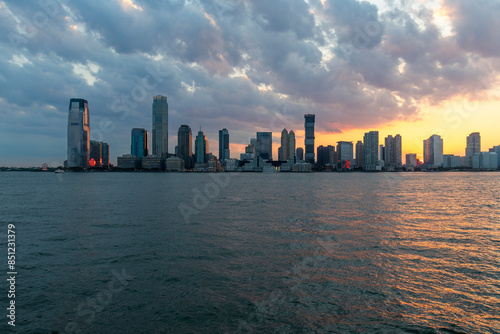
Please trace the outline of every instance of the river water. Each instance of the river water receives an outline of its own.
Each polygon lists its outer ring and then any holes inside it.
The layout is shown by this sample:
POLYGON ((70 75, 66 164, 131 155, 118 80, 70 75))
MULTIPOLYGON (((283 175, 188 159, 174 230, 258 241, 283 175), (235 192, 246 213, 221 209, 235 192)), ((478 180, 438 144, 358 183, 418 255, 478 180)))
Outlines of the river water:
MULTIPOLYGON (((349 333, 353 332, 406 333, 500 333, 500 173, 329 173, 295 174, 226 173, 214 174, 184 173, 64 173, 0 172, 0 210, 5 236, 8 224, 14 224, 16 232, 16 329, 18 333, 349 333)), ((2 297, 5 311, 9 301, 5 292, 2 297)), ((11 330, 4 315, 3 329, 11 330)), ((5 237, 1 248, 7 253, 5 237)))

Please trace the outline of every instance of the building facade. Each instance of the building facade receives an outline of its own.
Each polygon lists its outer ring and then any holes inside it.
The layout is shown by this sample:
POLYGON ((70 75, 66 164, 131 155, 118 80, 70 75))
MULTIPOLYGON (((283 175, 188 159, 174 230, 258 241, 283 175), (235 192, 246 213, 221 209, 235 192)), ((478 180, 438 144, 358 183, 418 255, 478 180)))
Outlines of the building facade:
POLYGON ((349 161, 349 165, 351 165, 353 161, 354 155, 353 148, 353 144, 352 142, 344 141, 340 141, 338 142, 337 143, 337 157, 339 165, 342 169, 344 165, 345 165, 347 161, 349 161))
POLYGON ((438 135, 433 135, 428 139, 424 141, 423 149, 424 153, 424 163, 427 167, 432 168, 443 167, 443 139, 438 135))
POLYGON ((466 162, 466 167, 472 167, 472 161, 474 154, 482 152, 481 151, 481 142, 480 133, 476 132, 472 133, 468 136, 466 141, 467 145, 465 150, 466 162))
POLYGON ((314 141, 315 143, 315 133, 314 129, 315 125, 315 114, 304 114, 305 122, 305 138, 304 142, 305 148, 305 161, 314 165, 315 161, 315 154, 314 150, 315 146, 314 141))
POLYGON ((184 168, 189 170, 194 168, 193 154, 192 145, 192 132, 191 128, 187 125, 181 125, 178 130, 178 155, 184 162, 184 168))
POLYGON ((376 170, 378 161, 379 149, 379 131, 370 131, 364 135, 363 145, 364 149, 363 169, 366 170, 372 170, 370 171, 376 170))
POLYGON ((391 135, 385 138, 385 143, 383 160, 386 167, 400 168, 402 165, 402 137, 398 134, 394 137, 391 135))
POLYGON ((139 157, 143 157, 149 155, 149 136, 147 130, 140 128, 134 128, 131 132, 131 155, 139 157))
POLYGON ((221 130, 219 130, 219 160, 223 163, 228 159, 230 158, 229 139, 229 134, 228 130, 225 128, 221 130))
POLYGON ((256 157, 260 157, 264 159, 271 160, 272 160, 272 132, 257 132, 256 145, 256 157))
POLYGON ((362 141, 357 141, 356 146, 356 166, 359 167, 363 167, 364 163, 363 164, 364 158, 364 145, 362 141))
POLYGON ((197 164, 201 164, 208 163, 209 157, 209 144, 207 139, 203 132, 200 130, 196 138, 195 143, 195 161, 197 164))
POLYGON ((304 149, 300 147, 296 149, 296 151, 297 161, 301 161, 304 160, 304 149))
POLYGON ((72 98, 69 105, 67 140, 67 163, 69 168, 86 168, 89 166, 90 154, 90 128, 88 103, 86 99, 72 98))
POLYGON ((102 142, 95 141, 91 140, 90 143, 90 154, 89 167, 102 167, 102 142))
POLYGON ((152 121, 153 119, 152 134, 153 137, 152 142, 152 152, 154 156, 168 157, 168 108, 167 97, 160 95, 153 97, 152 112, 152 121))

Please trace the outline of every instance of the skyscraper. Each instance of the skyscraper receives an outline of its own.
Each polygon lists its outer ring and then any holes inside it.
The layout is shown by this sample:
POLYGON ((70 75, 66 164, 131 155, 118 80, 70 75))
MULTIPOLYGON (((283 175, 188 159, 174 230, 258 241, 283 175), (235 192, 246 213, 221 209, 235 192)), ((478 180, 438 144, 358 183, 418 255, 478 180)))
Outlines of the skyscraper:
POLYGON ((196 163, 208 163, 209 148, 209 144, 204 133, 200 130, 196 138, 195 143, 195 155, 196 163))
POLYGON ((192 146, 192 133, 191 128, 187 125, 180 125, 178 132, 178 154, 181 159, 183 159, 185 169, 191 169, 194 167, 193 164, 192 153, 193 155, 192 146))
POLYGON ((433 135, 428 139, 424 141, 423 149, 424 153, 424 162, 427 166, 432 168, 439 167, 443 167, 443 139, 438 135, 433 135))
POLYGON ((229 139, 229 134, 228 130, 225 128, 221 130, 219 130, 219 161, 224 162, 225 160, 230 158, 229 139))
POLYGON ((131 155, 138 157, 146 157, 149 153, 149 139, 147 130, 140 128, 134 128, 131 132, 131 155))
POLYGON ((160 95, 153 97, 152 111, 153 129, 152 133, 153 137, 153 148, 152 146, 153 155, 157 156, 166 157, 168 156, 168 108, 167 97, 160 95))
POLYGON ((358 167, 362 167, 364 165, 363 160, 364 162, 364 145, 362 141, 358 141, 356 144, 356 164, 358 167))
POLYGON ((272 160, 272 132, 257 132, 256 147, 256 157, 260 157, 263 159, 272 160))
POLYGON ((67 163, 69 168, 87 168, 90 157, 90 137, 89 114, 88 103, 86 99, 70 98, 68 121, 68 128, 67 135, 68 133, 67 150, 67 163))
POLYGON ((296 145, 295 134, 293 130, 290 130, 288 134, 288 160, 293 160, 295 156, 295 149, 296 145))
POLYGON ((102 167, 102 142, 95 141, 91 140, 90 143, 90 155, 89 166, 92 167, 102 167))
POLYGON ((305 122, 305 142, 304 140, 305 148, 305 160, 313 165, 315 161, 314 144, 315 136, 314 131, 315 119, 315 115, 313 114, 306 114, 305 116, 304 114, 305 122))
POLYGON ((102 145, 102 166, 107 168, 108 166, 109 168, 109 144, 103 142, 102 145))
MULTIPOLYGON (((330 145, 326 146, 321 145, 317 147, 317 157, 316 155, 317 161, 317 168, 322 169, 324 169, 326 164, 330 164, 331 163, 330 158, 332 152, 335 152, 335 147, 330 145)), ((336 161, 332 162, 336 165, 336 161)))
POLYGON ((279 155, 278 160, 286 161, 289 160, 289 145, 288 132, 286 128, 284 128, 281 133, 281 146, 279 149, 279 155))
POLYGON ((303 148, 300 147, 296 149, 296 152, 297 160, 300 161, 304 159, 304 152, 303 148))
POLYGON ((385 138, 385 144, 384 161, 386 167, 391 167, 398 168, 402 166, 402 140, 399 134, 394 137, 391 135, 385 138))
POLYGON ((337 157, 338 161, 340 164, 340 166, 344 166, 347 160, 348 162, 349 160, 349 166, 352 162, 354 157, 353 147, 353 143, 352 142, 344 141, 339 141, 337 145, 337 157))
POLYGON ((363 145, 364 149, 364 161, 363 169, 368 170, 376 170, 378 160, 379 146, 379 131, 370 131, 364 135, 363 145))
POLYGON ((281 153, 279 160, 285 161, 292 160, 294 159, 295 155, 295 134, 293 130, 289 130, 291 131, 289 133, 286 128, 282 130, 281 139, 281 146, 279 150, 281 153))
POLYGON ((472 159, 475 153, 480 153, 481 151, 481 142, 480 133, 476 132, 470 134, 467 138, 467 145, 465 150, 466 162, 467 166, 465 167, 472 167, 472 159))

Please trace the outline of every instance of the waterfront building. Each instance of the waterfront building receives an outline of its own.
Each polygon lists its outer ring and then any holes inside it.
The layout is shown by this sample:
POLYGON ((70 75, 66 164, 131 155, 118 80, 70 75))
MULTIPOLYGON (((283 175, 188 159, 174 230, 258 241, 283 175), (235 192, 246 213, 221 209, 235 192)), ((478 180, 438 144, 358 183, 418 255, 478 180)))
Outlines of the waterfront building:
POLYGON ((198 164, 204 164, 208 163, 209 157, 209 144, 204 133, 200 130, 196 138, 195 143, 195 162, 198 164))
POLYGON ((462 167, 462 160, 460 156, 450 155, 443 155, 443 168, 457 168, 462 167))
POLYGON ((256 145, 256 156, 268 160, 272 160, 272 132, 257 132, 256 145))
POLYGON ((500 168, 500 145, 497 146, 493 146, 495 147, 489 149, 489 153, 490 152, 494 153, 493 152, 497 153, 498 160, 497 163, 498 168, 500 168))
POLYGON ((406 164, 405 162, 406 167, 417 167, 417 155, 413 153, 411 154, 406 154, 406 164))
POLYGON ((297 161, 301 161, 304 160, 304 149, 300 147, 296 149, 296 151, 297 161))
POLYGON ((314 148, 315 134, 314 130, 315 124, 315 114, 304 114, 305 122, 305 138, 304 142, 305 148, 305 161, 311 164, 315 164, 315 155, 314 148))
POLYGON ((109 144, 104 142, 101 143, 102 151, 102 166, 106 168, 109 168, 109 144))
POLYGON ((363 169, 366 170, 370 170, 372 171, 377 169, 378 160, 379 142, 379 131, 369 131, 371 132, 365 133, 363 141, 364 153, 363 164, 364 162, 363 169))
POLYGON ((88 103, 86 99, 72 98, 70 100, 68 118, 67 141, 67 164, 69 168, 86 168, 89 166, 90 154, 90 128, 88 103))
POLYGON ((442 167, 443 165, 443 139, 438 135, 433 135, 428 139, 424 141, 423 149, 424 153, 424 163, 427 167, 431 168, 442 167))
POLYGON ((362 141, 357 141, 356 146, 356 166, 359 167, 363 167, 364 155, 364 145, 362 141))
POLYGON ((496 152, 481 152, 479 153, 475 153, 473 156, 473 166, 472 164, 473 169, 488 170, 494 170, 498 169, 498 156, 496 152))
POLYGON ((141 168, 141 159, 135 156, 131 155, 124 155, 122 156, 117 158, 117 168, 120 169, 131 169, 135 170, 141 168))
POLYGON ((383 159, 386 167, 398 168, 402 166, 402 137, 398 134, 394 137, 391 135, 385 138, 385 143, 383 159))
POLYGON ((95 141, 91 140, 90 143, 90 154, 89 167, 102 167, 102 142, 95 141))
POLYGON ((182 158, 174 156, 173 156, 166 159, 165 166, 166 171, 184 171, 184 161, 182 158))
POLYGON ((160 95, 153 97, 152 112, 152 134, 153 138, 152 143, 152 152, 154 156, 168 157, 168 108, 167 97, 160 95))
POLYGON ((335 151, 335 147, 330 145, 326 146, 321 145, 317 147, 317 154, 316 159, 317 157, 316 165, 318 169, 324 169, 327 164, 334 163, 336 166, 336 161, 332 162, 330 161, 331 153, 335 151))
POLYGON ((474 155, 474 154, 482 152, 481 151, 481 139, 480 134, 479 132, 475 132, 470 134, 467 138, 466 143, 467 145, 465 150, 466 162, 466 166, 464 167, 472 167, 472 159, 474 155))
POLYGON ((150 156, 139 158, 141 157, 138 157, 141 162, 141 168, 145 170, 152 170, 163 171, 165 170, 165 166, 166 158, 153 155, 148 155, 150 156))
POLYGON ((226 160, 230 158, 229 139, 229 134, 228 130, 225 128, 221 130, 219 130, 219 160, 224 164, 226 160))
POLYGON ((353 161, 354 157, 353 148, 353 143, 348 141, 338 141, 337 144, 337 157, 339 165, 339 167, 344 168, 343 166, 345 166, 347 161, 349 161, 349 168, 347 169, 351 169, 351 165, 353 161))
POLYGON ((178 130, 178 155, 184 162, 184 168, 189 170, 194 167, 192 144, 192 133, 191 128, 187 125, 181 125, 178 130))
POLYGON ((134 155, 138 157, 143 157, 149 155, 149 141, 148 130, 141 128, 133 128, 131 132, 131 155, 134 155))

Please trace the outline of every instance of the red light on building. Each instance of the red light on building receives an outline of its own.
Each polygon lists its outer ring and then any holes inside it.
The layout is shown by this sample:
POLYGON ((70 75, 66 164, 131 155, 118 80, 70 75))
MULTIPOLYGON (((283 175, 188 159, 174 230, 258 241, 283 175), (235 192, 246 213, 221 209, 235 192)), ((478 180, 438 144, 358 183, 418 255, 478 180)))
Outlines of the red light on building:
POLYGON ((91 167, 95 167, 96 165, 96 163, 94 159, 93 158, 89 160, 89 166, 91 167))

